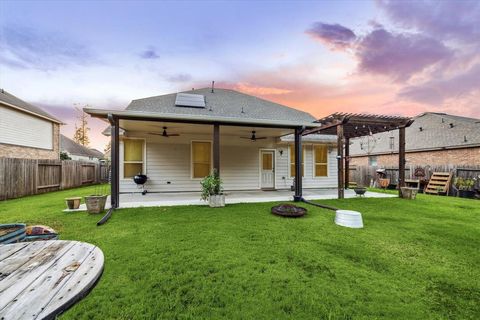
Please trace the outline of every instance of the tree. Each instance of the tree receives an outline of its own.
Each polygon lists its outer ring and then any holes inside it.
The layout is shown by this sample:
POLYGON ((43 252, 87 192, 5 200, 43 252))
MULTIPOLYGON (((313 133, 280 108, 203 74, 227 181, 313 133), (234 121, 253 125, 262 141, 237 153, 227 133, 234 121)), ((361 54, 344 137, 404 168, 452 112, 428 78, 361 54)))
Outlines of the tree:
POLYGON ((68 154, 67 152, 62 152, 64 151, 60 152, 60 160, 71 160, 71 158, 68 154))
POLYGON ((104 154, 107 159, 110 159, 111 157, 111 141, 110 139, 104 149, 104 154))
MULTIPOLYGON (((77 112, 77 117, 76 115, 77 120, 75 124, 75 132, 73 138, 74 141, 84 146, 88 146, 90 142, 88 135, 88 131, 91 129, 88 126, 88 116, 82 109, 75 107, 75 108, 77 112)), ((84 106, 88 108, 88 105, 84 106)))

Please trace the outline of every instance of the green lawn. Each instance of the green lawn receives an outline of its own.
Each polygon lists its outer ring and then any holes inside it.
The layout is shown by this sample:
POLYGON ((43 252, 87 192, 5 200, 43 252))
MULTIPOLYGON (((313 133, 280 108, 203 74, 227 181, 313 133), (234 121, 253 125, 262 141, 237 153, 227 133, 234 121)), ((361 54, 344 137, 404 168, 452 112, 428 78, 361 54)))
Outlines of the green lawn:
POLYGON ((63 315, 62 319, 273 319, 480 319, 480 201, 421 195, 414 201, 399 199, 359 199, 322 201, 332 206, 362 211, 365 229, 356 230, 339 227, 333 223, 334 212, 306 205, 310 213, 303 219, 287 219, 274 216, 268 212, 272 204, 240 204, 218 209, 196 206, 118 210, 103 227, 95 227, 99 217, 81 213, 63 213, 63 197, 89 194, 93 188, 89 187, 0 202, 0 222, 21 222, 50 225, 61 233, 61 239, 81 240, 98 245, 106 256, 105 271, 98 285, 88 296, 63 315))

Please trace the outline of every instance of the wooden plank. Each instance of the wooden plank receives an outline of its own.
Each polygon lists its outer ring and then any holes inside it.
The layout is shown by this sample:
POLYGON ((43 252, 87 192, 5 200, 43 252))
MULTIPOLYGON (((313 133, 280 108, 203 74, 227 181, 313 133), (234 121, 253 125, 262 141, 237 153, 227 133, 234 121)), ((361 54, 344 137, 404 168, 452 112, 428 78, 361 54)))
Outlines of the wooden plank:
POLYGON ((37 255, 41 255, 43 250, 49 247, 53 242, 49 241, 37 241, 35 242, 27 243, 26 246, 20 246, 15 244, 11 245, 5 245, 11 247, 10 250, 16 250, 13 248, 18 248, 21 250, 17 250, 7 258, 0 261, 0 269, 1 274, 0 278, 5 278, 37 255))
POLYGON ((68 280, 66 279, 58 291, 40 313, 37 318, 52 318, 67 309, 76 302, 88 294, 103 273, 104 261, 104 256, 102 251, 97 247, 95 247, 81 264, 79 268, 72 274, 68 280))
POLYGON ((38 277, 53 266, 57 260, 63 256, 76 242, 58 241, 54 241, 54 243, 49 246, 47 250, 42 251, 42 254, 32 257, 29 261, 0 281, 0 294, 2 298, 0 301, 0 315, 2 315, 2 311, 10 301, 14 300, 26 287, 38 277))
MULTIPOLYGON (((78 270, 95 248, 93 245, 80 242, 74 242, 72 246, 68 246, 68 250, 59 257, 52 266, 40 274, 32 281, 13 299, 0 311, 0 316, 6 319, 16 318, 25 319, 37 319, 42 311, 57 295, 70 279, 78 270)), ((83 273, 80 275, 88 276, 88 273, 82 268, 83 273)), ((68 285, 69 289, 73 288, 77 283, 68 285)), ((64 300, 63 304, 68 301, 64 300)))
MULTIPOLYGON (((27 246, 29 244, 27 243, 23 243, 19 244, 11 244, 3 245, 1 246, 0 257, 0 262, 4 259, 8 258, 10 256, 16 252, 21 250, 27 246)), ((0 271, 1 273, 1 268, 0 271)))
POLYGON ((429 182, 425 190, 425 193, 430 194, 437 194, 440 192, 437 190, 441 189, 442 192, 446 192, 447 196, 448 194, 452 175, 451 173, 439 172, 434 172, 431 177, 429 182), (446 179, 445 174, 449 174, 447 178, 446 179))
POLYGON ((37 189, 50 188, 54 187, 58 187, 61 185, 59 184, 51 184, 53 185, 38 186, 37 189))

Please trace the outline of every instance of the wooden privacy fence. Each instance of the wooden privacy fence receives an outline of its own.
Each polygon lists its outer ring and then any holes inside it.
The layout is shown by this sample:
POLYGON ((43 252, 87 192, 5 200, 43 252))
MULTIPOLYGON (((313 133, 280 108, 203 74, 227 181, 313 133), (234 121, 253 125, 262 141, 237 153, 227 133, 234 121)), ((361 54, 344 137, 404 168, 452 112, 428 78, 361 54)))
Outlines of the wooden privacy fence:
MULTIPOLYGON (((414 176, 416 168, 423 168, 426 175, 425 177, 428 181, 433 173, 434 172, 452 172, 454 177, 472 178, 480 176, 480 166, 468 166, 446 165, 442 165, 430 166, 410 164, 405 166, 405 179, 418 179, 414 176)), ((398 184, 398 179, 399 171, 398 167, 392 166, 377 167, 371 166, 350 166, 350 181, 355 182, 359 185, 369 186, 372 179, 376 180, 376 170, 381 169, 385 169, 386 174, 390 178, 391 184, 396 185, 398 184)))
POLYGON ((109 166, 105 164, 90 162, 85 162, 69 160, 22 159, 16 158, 0 158, 0 200, 12 199, 24 196, 71 188, 108 181, 109 171, 109 166))

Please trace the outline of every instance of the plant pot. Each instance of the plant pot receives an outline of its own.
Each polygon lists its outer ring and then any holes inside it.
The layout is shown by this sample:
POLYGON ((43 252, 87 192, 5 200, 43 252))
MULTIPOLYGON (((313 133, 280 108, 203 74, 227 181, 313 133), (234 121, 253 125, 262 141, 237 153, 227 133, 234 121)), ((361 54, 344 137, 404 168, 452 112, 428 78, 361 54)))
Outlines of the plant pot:
POLYGON ((107 197, 107 195, 103 195, 99 196, 94 195, 92 196, 86 196, 85 198, 85 202, 87 209, 88 213, 96 214, 100 213, 104 211, 107 197))
POLYGON ((80 205, 81 201, 81 197, 73 197, 69 198, 65 198, 65 201, 68 209, 72 210, 74 209, 78 209, 80 205))
POLYGON ((209 198, 209 206, 212 207, 224 207, 225 205, 225 195, 223 194, 219 194, 221 195, 210 195, 209 198))
POLYGON ((365 187, 355 187, 354 190, 356 194, 356 195, 361 196, 363 196, 367 190, 365 187))
POLYGON ((458 190, 458 193, 459 197, 464 198, 474 198, 475 194, 475 191, 469 190, 458 190))
POLYGON ((408 199, 412 200, 416 199, 416 197, 418 190, 417 188, 405 187, 401 187, 401 197, 404 199, 408 199))

